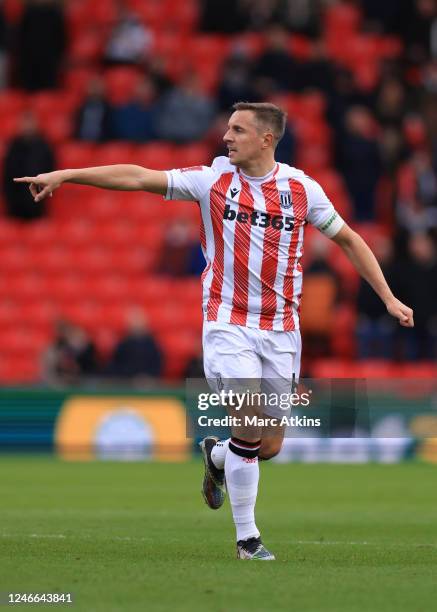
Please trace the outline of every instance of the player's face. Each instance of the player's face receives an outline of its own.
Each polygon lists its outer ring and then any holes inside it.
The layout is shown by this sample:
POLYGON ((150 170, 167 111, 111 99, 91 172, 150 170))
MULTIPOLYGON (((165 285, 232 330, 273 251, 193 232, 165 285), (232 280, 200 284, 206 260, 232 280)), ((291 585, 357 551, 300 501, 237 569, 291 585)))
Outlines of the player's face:
POLYGON ((265 147, 265 136, 260 129, 253 112, 248 110, 236 111, 232 114, 228 123, 228 129, 223 138, 228 148, 229 154, 229 159, 231 164, 240 166, 257 159, 260 155, 265 147))

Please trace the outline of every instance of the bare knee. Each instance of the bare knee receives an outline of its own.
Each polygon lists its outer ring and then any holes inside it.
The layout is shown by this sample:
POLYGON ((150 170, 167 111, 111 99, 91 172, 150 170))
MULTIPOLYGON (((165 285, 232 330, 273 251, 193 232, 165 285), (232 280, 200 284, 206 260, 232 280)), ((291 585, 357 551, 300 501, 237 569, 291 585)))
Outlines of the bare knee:
POLYGON ((266 438, 261 440, 261 445, 259 453, 259 459, 263 460, 267 460, 272 458, 277 455, 280 451, 282 446, 282 437, 276 437, 278 438, 272 437, 274 438, 266 438))

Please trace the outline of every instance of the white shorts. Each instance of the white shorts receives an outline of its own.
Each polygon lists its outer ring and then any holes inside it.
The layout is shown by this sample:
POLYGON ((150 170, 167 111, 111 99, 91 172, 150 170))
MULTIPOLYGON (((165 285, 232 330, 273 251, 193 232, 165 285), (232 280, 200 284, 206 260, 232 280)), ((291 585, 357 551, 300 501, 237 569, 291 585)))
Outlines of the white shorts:
MULTIPOLYGON (((255 385, 251 385, 252 389, 269 394, 292 393, 292 386, 299 380, 301 356, 301 338, 299 330, 287 332, 256 329, 225 323, 204 321, 203 338, 204 372, 210 386, 214 392, 235 384, 235 381, 254 379, 255 385)), ((264 413, 269 416, 278 417, 286 415, 291 411, 273 406, 265 406, 264 413)))

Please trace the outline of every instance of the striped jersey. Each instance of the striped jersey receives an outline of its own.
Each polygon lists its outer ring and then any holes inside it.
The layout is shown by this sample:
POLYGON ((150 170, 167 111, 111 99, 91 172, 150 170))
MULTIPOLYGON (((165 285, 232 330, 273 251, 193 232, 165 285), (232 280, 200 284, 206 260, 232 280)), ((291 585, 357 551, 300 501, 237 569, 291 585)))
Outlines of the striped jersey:
POLYGON ((211 167, 197 166, 167 171, 168 185, 166 199, 198 201, 201 213, 201 243, 207 266, 202 274, 204 319, 267 330, 291 331, 299 328, 299 307, 302 290, 302 269, 299 262, 303 252, 304 226, 308 221, 329 237, 333 237, 341 228, 344 223, 319 184, 297 169, 278 162, 270 173, 262 177, 250 177, 231 164, 227 157, 217 157, 211 167))

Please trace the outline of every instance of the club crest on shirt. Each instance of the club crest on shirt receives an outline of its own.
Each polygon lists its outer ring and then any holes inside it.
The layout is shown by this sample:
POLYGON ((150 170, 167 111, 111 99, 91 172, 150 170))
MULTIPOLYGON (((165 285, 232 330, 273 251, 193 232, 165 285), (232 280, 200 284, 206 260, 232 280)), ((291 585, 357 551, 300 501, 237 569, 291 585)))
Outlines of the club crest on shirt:
POLYGON ((289 209, 292 205, 292 202, 291 191, 289 190, 285 191, 279 191, 280 203, 281 208, 285 209, 289 209))

